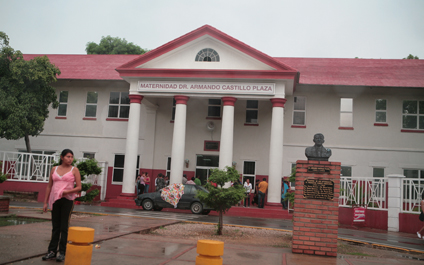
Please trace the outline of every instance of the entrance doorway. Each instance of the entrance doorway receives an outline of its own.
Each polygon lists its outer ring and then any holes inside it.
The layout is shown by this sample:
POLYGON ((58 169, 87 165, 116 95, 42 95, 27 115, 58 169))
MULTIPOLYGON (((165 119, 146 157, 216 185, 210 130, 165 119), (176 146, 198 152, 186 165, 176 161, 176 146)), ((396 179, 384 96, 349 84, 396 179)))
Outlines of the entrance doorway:
POLYGON ((197 155, 196 168, 195 176, 200 178, 199 179, 201 180, 201 185, 205 185, 210 175, 210 169, 214 169, 219 167, 219 156, 213 155, 197 155))

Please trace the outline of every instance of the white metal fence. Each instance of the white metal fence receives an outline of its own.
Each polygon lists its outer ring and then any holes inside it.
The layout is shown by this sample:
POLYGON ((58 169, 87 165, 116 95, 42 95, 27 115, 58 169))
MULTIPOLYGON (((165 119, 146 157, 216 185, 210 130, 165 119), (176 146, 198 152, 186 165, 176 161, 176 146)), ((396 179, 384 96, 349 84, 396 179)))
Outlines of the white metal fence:
POLYGON ((351 207, 355 205, 359 205, 367 207, 368 209, 383 210, 387 210, 387 196, 386 192, 387 184, 388 183, 387 178, 358 177, 357 177, 340 177, 340 186, 339 207, 351 207))
POLYGON ((401 212, 408 213, 420 213, 421 211, 420 207, 420 203, 422 199, 421 195, 424 190, 424 179, 410 178, 403 178, 402 181, 401 197, 402 201, 401 203, 402 207, 401 212))
POLYGON ((2 167, 2 173, 10 175, 9 181, 15 181, 38 182, 48 182, 51 169, 54 162, 58 157, 54 155, 48 155, 28 153, 16 152, 6 152, 0 151, 0 159, 2 167))
MULTIPOLYGON (((0 151, 1 173, 9 175, 8 181, 35 182, 43 182, 47 183, 49 181, 49 177, 53 164, 59 160, 59 155, 47 155, 30 153, 16 152, 10 152, 0 151)), ((101 190, 100 199, 103 201, 106 195, 107 179, 107 172, 108 162, 98 162, 98 166, 102 168, 102 172, 98 175, 90 175, 82 182, 100 186, 101 186, 101 190)))

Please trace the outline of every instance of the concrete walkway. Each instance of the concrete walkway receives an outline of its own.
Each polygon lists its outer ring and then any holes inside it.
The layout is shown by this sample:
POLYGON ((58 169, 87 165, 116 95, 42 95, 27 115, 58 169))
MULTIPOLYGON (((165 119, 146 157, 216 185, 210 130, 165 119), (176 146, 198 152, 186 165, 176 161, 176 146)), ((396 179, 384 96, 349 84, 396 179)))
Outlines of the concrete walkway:
MULTIPOLYGON (((79 226, 95 228, 95 242, 101 247, 93 249, 92 264, 112 265, 121 264, 194 264, 197 255, 196 250, 196 241, 177 238, 173 239, 164 239, 146 234, 149 230, 179 222, 174 220, 142 217, 136 215, 128 216, 128 208, 120 215, 118 210, 112 214, 73 219, 70 226, 79 226)), ((356 256, 340 255, 336 258, 332 258, 294 254, 290 253, 292 249, 254 246, 246 248, 246 245, 230 244, 225 244, 223 260, 225 264, 315 264, 401 264, 401 260, 374 258, 360 258, 356 256)), ((57 264, 56 261, 42 261, 41 257, 46 251, 51 232, 51 222, 0 227, 0 264, 37 264, 57 264)), ((10 214, 29 217, 50 219, 50 214, 42 214, 38 205, 31 204, 26 207, 22 206, 18 208, 14 207, 15 203, 13 202, 10 214)), ((100 209, 90 206, 83 206, 86 213, 91 209, 93 214, 100 209)), ((422 264, 422 261, 408 260, 407 264, 422 264)), ((79 212, 78 205, 74 210, 79 212)), ((424 249, 422 244, 420 249, 424 249)))

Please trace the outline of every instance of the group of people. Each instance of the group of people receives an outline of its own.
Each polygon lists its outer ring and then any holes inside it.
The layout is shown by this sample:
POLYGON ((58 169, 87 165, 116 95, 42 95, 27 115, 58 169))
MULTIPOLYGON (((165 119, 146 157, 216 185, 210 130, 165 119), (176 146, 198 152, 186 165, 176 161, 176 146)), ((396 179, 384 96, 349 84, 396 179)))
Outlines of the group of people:
POLYGON ((164 175, 161 173, 159 173, 155 181, 155 190, 158 191, 169 185, 169 177, 164 175))
MULTIPOLYGON (((246 192, 246 196, 244 200, 244 207, 250 207, 250 194, 254 194, 252 205, 258 204, 258 208, 264 208, 265 195, 266 195, 268 187, 268 183, 266 182, 266 178, 263 178, 262 181, 256 180, 255 188, 253 191, 249 178, 246 178, 243 187, 244 187, 246 192)), ((287 181, 283 181, 282 184, 282 190, 281 201, 283 209, 288 209, 288 200, 286 200, 286 196, 289 189, 289 186, 287 181)))
POLYGON ((259 209, 264 207, 264 205, 265 195, 267 191, 268 187, 268 183, 266 182, 266 178, 262 178, 264 179, 262 181, 256 180, 255 189, 253 190, 251 182, 250 184, 250 179, 246 178, 244 183, 243 186, 245 188, 246 196, 244 200, 244 207, 250 207, 250 194, 254 194, 252 205, 257 204, 259 209))
POLYGON ((137 191, 137 195, 149 192, 150 180, 149 174, 147 172, 143 172, 137 177, 135 185, 137 191))

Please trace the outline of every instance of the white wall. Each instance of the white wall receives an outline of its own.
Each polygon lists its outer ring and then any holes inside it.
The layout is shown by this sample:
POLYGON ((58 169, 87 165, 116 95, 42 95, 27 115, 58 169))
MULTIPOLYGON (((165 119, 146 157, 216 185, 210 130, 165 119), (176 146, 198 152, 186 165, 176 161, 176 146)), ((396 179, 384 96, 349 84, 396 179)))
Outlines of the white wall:
MULTIPOLYGON (((287 176, 290 172, 291 164, 300 159, 306 159, 304 151, 307 146, 312 146, 313 135, 319 132, 324 134, 326 141, 324 145, 334 151, 330 161, 338 161, 347 166, 352 166, 352 176, 372 176, 372 167, 386 167, 385 174, 403 174, 403 168, 424 169, 424 133, 401 133, 402 111, 402 101, 408 99, 424 100, 424 89, 347 87, 298 85, 294 95, 288 96, 285 108, 283 174, 287 176), (353 130, 339 130, 340 97, 353 97, 353 130), (306 128, 292 128, 293 96, 305 96, 307 100, 306 107, 306 128), (387 99, 387 127, 374 126, 375 100, 381 98, 387 99)), ((55 85, 57 89, 69 91, 67 120, 55 119, 57 110, 52 110, 41 135, 37 137, 31 137, 32 150, 53 150, 60 151, 66 147, 74 150, 76 157, 81 157, 83 152, 96 152, 96 160, 109 162, 109 166, 113 166, 114 154, 125 154, 127 121, 106 121, 110 91, 128 91, 129 84, 124 81, 107 82, 103 81, 60 81, 55 85), (84 121, 86 91, 99 91, 99 96, 97 121, 84 121)), ((172 104, 172 94, 167 97, 159 97, 146 96, 142 103, 140 122, 139 152, 141 156, 140 167, 148 169, 166 169, 167 158, 171 153, 173 126, 171 122, 172 104)), ((268 175, 268 161, 272 106, 269 99, 260 99, 259 104, 258 126, 244 126, 246 99, 239 99, 235 105, 234 150, 233 161, 237 162, 237 168, 241 173, 244 160, 257 161, 257 175, 268 175)), ((204 140, 220 141, 221 120, 213 120, 216 126, 213 135, 206 129, 208 98, 203 95, 202 97, 190 97, 187 107, 187 129, 185 155, 184 159, 190 159, 190 167, 183 170, 195 171, 196 154, 208 154, 219 155, 219 152, 204 151, 204 140)), ((23 139, 12 141, 0 139, 0 149, 4 151, 15 151, 26 148, 23 139)))

